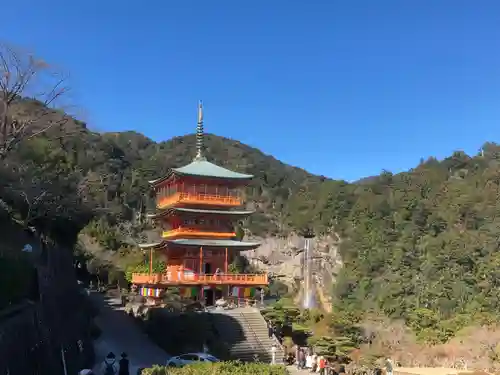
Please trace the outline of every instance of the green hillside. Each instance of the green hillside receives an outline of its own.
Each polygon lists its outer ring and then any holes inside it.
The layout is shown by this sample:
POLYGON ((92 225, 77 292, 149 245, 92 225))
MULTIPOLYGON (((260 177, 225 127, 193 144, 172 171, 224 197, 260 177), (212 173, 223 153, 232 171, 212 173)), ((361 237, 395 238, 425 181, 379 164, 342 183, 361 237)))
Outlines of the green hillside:
MULTIPOLYGON (((442 161, 430 159, 408 172, 394 175, 387 172, 353 184, 312 175, 301 169, 292 167, 237 141, 209 134, 206 138, 207 155, 211 161, 240 172, 254 174, 255 179, 247 191, 247 201, 258 211, 246 225, 252 235, 269 236, 312 228, 319 234, 334 230, 342 236, 341 253, 344 265, 335 288, 337 309, 361 316, 365 311, 376 311, 392 317, 404 318, 408 324, 431 340, 442 340, 473 319, 497 316, 499 297, 496 266, 500 261, 497 250, 500 231, 498 195, 500 179, 500 146, 485 144, 483 155, 471 157, 459 152, 442 161)), ((83 228, 108 250, 125 253, 134 246, 129 238, 140 237, 147 224, 140 220, 141 214, 153 209, 153 200, 146 181, 164 174, 168 168, 187 164, 194 155, 195 135, 188 135, 157 143, 135 132, 97 134, 87 130, 81 122, 72 120, 63 127, 57 127, 28 141, 24 141, 11 151, 0 169, 2 183, 0 194, 3 211, 29 224, 36 223, 69 235, 83 228)))

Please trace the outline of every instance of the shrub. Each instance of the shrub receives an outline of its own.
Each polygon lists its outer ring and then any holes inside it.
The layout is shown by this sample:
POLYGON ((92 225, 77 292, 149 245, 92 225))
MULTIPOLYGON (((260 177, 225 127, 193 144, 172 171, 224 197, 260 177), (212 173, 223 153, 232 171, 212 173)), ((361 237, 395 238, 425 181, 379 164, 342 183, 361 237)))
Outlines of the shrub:
POLYGON ((143 370, 141 375, 288 375, 289 373, 284 366, 271 365, 259 363, 224 362, 214 363, 215 364, 205 363, 190 365, 180 368, 163 367, 157 366, 143 370))

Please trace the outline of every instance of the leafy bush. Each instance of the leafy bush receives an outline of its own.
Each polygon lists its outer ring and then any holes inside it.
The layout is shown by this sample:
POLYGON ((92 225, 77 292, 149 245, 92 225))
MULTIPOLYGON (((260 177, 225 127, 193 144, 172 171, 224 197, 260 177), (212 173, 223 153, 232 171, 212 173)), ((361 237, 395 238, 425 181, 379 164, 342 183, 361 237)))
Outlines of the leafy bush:
MULTIPOLYGON (((130 266, 126 268, 125 276, 126 280, 130 282, 132 281, 132 273, 147 273, 150 271, 150 267, 149 260, 143 262, 134 266, 130 266)), ((160 273, 165 271, 166 266, 165 261, 153 259, 152 269, 153 273, 160 273)))
POLYGON ((289 373, 284 366, 272 366, 267 364, 257 363, 224 362, 223 362, 211 364, 205 363, 190 365, 180 368, 161 367, 157 366, 143 370, 141 375, 288 375, 289 373))

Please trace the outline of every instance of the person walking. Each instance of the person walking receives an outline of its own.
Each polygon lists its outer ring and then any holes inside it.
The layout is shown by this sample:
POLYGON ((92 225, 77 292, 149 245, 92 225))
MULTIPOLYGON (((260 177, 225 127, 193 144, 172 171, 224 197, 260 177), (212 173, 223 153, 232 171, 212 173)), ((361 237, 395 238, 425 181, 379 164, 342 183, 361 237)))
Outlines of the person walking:
POLYGON ((299 360, 298 359, 299 369, 304 369, 306 366, 306 356, 304 350, 305 349, 299 348, 298 356, 299 360))
POLYGON ((104 361, 102 367, 102 372, 101 370, 102 375, 116 375, 117 373, 116 358, 114 353, 113 352, 109 352, 104 361))
POLYGON ((317 371, 318 357, 316 353, 314 353, 312 354, 311 363, 311 372, 313 372, 313 373, 317 371))
POLYGON ((269 320, 268 325, 268 334, 269 338, 272 338, 274 329, 273 328, 272 324, 269 320))
POLYGON ((310 371, 312 368, 312 364, 313 366, 312 359, 312 355, 309 353, 308 353, 305 358, 305 368, 309 369, 310 371))
POLYGON ((319 373, 321 375, 325 375, 326 361, 326 359, 322 356, 320 356, 319 359, 318 363, 319 373))
POLYGON ((119 362, 119 367, 118 374, 121 375, 129 375, 129 362, 127 354, 124 351, 121 355, 121 358, 119 362))

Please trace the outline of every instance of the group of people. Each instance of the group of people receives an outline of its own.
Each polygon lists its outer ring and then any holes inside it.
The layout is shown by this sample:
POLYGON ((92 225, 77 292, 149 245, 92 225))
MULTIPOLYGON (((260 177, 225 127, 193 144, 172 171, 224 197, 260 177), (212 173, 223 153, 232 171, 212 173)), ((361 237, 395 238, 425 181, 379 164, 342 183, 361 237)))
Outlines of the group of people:
POLYGON ((88 369, 80 370, 79 375, 130 375, 129 368, 130 364, 129 363, 128 357, 126 353, 121 353, 121 358, 116 365, 116 357, 114 353, 110 352, 106 357, 102 365, 99 373, 97 374, 93 371, 88 369))
POLYGON ((313 373, 318 373, 321 375, 331 375, 329 374, 340 375, 345 374, 345 366, 339 365, 337 369, 333 364, 329 363, 325 357, 317 354, 306 348, 301 348, 297 346, 295 352, 295 357, 293 357, 293 353, 289 353, 288 356, 287 361, 290 365, 295 363, 298 369, 306 369, 313 373))

